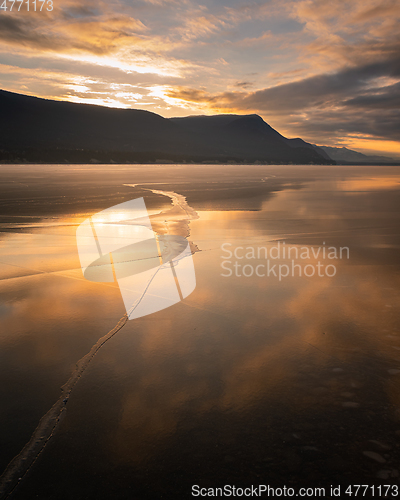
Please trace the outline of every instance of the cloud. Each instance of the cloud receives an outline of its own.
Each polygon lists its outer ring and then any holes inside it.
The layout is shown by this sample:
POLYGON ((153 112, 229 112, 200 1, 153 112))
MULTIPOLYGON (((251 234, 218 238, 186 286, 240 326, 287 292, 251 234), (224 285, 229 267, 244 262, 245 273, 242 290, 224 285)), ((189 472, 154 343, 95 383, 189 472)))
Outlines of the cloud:
POLYGON ((141 21, 131 16, 110 12, 100 3, 95 7, 88 5, 83 8, 72 3, 68 3, 50 22, 46 15, 29 18, 25 15, 18 18, 14 16, 0 16, 0 51, 7 52, 11 50, 15 57, 23 55, 34 58, 47 56, 56 67, 55 59, 66 59, 72 62, 88 62, 94 66, 115 67, 125 72, 150 73, 179 78, 181 70, 189 71, 196 66, 184 60, 162 55, 164 50, 170 51, 173 43, 166 48, 160 37, 149 35, 147 26, 141 21))
POLYGON ((346 64, 356 64, 376 61, 380 57, 392 57, 398 49, 400 40, 398 26, 400 15, 400 3, 396 0, 340 0, 333 2, 326 2, 322 0, 300 0, 286 3, 289 15, 304 24, 303 34, 310 36, 310 41, 303 39, 300 59, 309 63, 320 70, 337 69, 346 64))
POLYGON ((255 92, 247 96, 243 101, 243 106, 255 107, 267 111, 286 111, 291 112, 317 106, 324 106, 335 103, 349 96, 354 92, 362 91, 371 79, 382 76, 400 77, 400 57, 394 59, 352 68, 346 68, 332 74, 324 74, 311 77, 255 92))
POLYGON ((335 73, 315 76, 253 92, 236 91, 211 94, 203 90, 180 88, 171 90, 168 95, 173 98, 199 103, 207 106, 209 110, 228 112, 257 112, 262 114, 267 120, 271 118, 285 121, 293 130, 312 138, 324 136, 330 138, 345 134, 360 133, 378 138, 389 138, 400 141, 400 57, 376 63, 352 68, 347 68, 335 73), (380 77, 398 78, 399 83, 374 87, 370 84, 377 81, 380 77))
MULTIPOLYGON (((243 48, 251 48, 259 46, 260 47, 264 47, 268 44, 270 46, 277 41, 277 37, 271 34, 271 30, 263 33, 257 37, 246 37, 236 42, 234 46, 239 46, 243 48)), ((284 38, 282 36, 281 40, 284 38)))
POLYGON ((347 68, 335 73, 314 76, 245 94, 243 92, 231 93, 226 92, 215 95, 206 92, 183 88, 173 91, 169 95, 194 101, 209 102, 217 107, 229 104, 233 107, 245 110, 252 110, 257 109, 268 112, 297 112, 312 107, 325 106, 329 103, 333 103, 367 87, 369 81, 377 77, 383 76, 400 77, 400 58, 353 68, 347 68))
POLYGON ((55 50, 61 50, 66 39, 59 37, 55 38, 54 36, 44 33, 39 30, 39 24, 35 23, 31 20, 24 17, 18 18, 1 15, 0 18, 0 40, 5 42, 36 48, 46 49, 46 48, 51 47, 55 50))
POLYGON ((235 82, 235 87, 237 87, 245 89, 250 87, 254 84, 252 82, 246 81, 241 81, 236 83, 235 82))
POLYGON ((201 15, 194 16, 187 19, 184 25, 180 28, 179 32, 181 37, 183 41, 189 41, 195 39, 204 38, 217 33, 228 26, 225 20, 215 16, 211 15, 201 15))
POLYGON ((52 52, 83 51, 96 54, 107 54, 112 52, 122 45, 141 43, 141 39, 138 34, 143 32, 147 29, 140 21, 115 15, 110 17, 101 16, 93 20, 84 18, 79 20, 55 22, 53 26, 48 24, 47 20, 38 18, 34 21, 25 17, 20 18, 0 16, 0 40, 16 45, 32 48, 39 48, 52 52))
POLYGON ((93 21, 75 23, 67 27, 71 38, 70 48, 80 49, 89 52, 97 54, 108 54, 113 52, 118 48, 127 44, 132 45, 136 44, 140 45, 141 39, 138 33, 145 31, 144 25, 139 21, 132 19, 127 19, 121 16, 117 16, 93 21))
POLYGON ((69 20, 72 19, 77 19, 82 18, 93 17, 97 16, 101 14, 100 10, 93 7, 89 7, 80 5, 76 5, 63 9, 62 14, 64 18, 69 20))
POLYGON ((384 87, 374 88, 368 90, 356 97, 348 99, 345 103, 345 105, 360 109, 377 109, 381 110, 385 109, 397 112, 400 108, 400 81, 398 83, 384 87))

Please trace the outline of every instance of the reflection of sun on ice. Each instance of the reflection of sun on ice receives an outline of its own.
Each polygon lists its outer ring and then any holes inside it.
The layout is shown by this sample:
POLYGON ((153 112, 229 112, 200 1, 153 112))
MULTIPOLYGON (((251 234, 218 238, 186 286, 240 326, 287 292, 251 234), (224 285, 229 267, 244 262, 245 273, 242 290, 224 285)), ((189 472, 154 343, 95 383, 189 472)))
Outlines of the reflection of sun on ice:
POLYGON ((157 214, 162 219, 163 231, 158 231, 150 217, 143 198, 139 198, 125 202, 95 214, 80 224, 77 230, 77 241, 82 271, 86 279, 97 282, 118 282, 127 313, 129 319, 139 318, 174 305, 191 293, 196 285, 191 246, 187 240, 189 220, 198 217, 195 211, 188 206, 184 197, 176 193, 151 190, 155 193, 171 197, 173 207, 157 214), (185 229, 184 234, 180 234, 182 225, 185 229))
POLYGON ((92 216, 92 221, 98 223, 113 223, 137 218, 140 214, 138 213, 136 218, 136 214, 134 210, 118 210, 116 211, 112 211, 105 213, 105 211, 99 213, 92 216))

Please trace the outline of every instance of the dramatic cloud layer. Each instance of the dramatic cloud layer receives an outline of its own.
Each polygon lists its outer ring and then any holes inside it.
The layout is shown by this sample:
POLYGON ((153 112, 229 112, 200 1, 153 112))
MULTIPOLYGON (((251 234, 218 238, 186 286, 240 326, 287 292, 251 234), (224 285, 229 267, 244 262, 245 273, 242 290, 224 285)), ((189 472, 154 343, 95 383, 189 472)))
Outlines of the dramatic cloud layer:
POLYGON ((298 136, 319 144, 348 146, 362 150, 374 150, 400 157, 400 36, 399 31, 400 5, 398 0, 340 0, 333 2, 322 0, 247 1, 231 0, 206 0, 199 4, 191 0, 86 1, 84 5, 75 0, 53 0, 54 11, 28 12, 22 8, 19 12, 0 11, 0 59, 1 87, 8 90, 45 97, 113 106, 149 109, 166 116, 221 112, 258 113, 274 127, 291 137, 298 136))

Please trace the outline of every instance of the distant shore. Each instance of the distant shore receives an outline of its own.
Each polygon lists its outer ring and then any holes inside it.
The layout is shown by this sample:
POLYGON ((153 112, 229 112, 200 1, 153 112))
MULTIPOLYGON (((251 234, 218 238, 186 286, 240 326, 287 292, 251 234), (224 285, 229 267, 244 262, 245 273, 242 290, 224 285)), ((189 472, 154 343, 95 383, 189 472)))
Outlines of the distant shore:
POLYGON ((272 161, 264 161, 262 160, 250 161, 230 159, 226 160, 206 160, 202 159, 186 160, 179 159, 175 160, 161 159, 150 160, 152 159, 134 160, 115 160, 112 158, 108 160, 94 158, 88 159, 55 159, 49 160, 20 158, 16 158, 8 159, 0 158, 0 165, 18 165, 23 164, 30 165, 58 165, 63 164, 80 165, 84 164, 101 165, 111 165, 115 164, 138 165, 144 164, 149 165, 158 165, 189 164, 197 165, 201 164, 208 165, 300 165, 318 165, 325 166, 329 165, 336 166, 400 166, 400 162, 383 163, 371 162, 341 162, 323 163, 311 162, 307 163, 303 162, 295 163, 296 162, 272 161))
POLYGON ((290 164, 297 164, 336 165, 335 160, 321 162, 315 161, 306 162, 303 158, 298 161, 284 161, 278 157, 269 159, 261 158, 245 158, 234 156, 219 156, 183 155, 158 152, 132 152, 71 149, 35 149, 31 148, 22 150, 0 150, 0 164, 99 164, 206 164, 290 164))

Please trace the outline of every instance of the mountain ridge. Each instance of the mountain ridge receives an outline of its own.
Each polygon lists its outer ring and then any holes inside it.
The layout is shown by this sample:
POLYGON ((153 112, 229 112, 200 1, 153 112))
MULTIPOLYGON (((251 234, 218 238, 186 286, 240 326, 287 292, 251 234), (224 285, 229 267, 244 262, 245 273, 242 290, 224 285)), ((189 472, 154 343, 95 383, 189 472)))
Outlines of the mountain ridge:
POLYGON ((326 153, 317 151, 314 146, 300 139, 288 139, 275 130, 258 115, 222 115, 173 118, 165 118, 153 112, 144 110, 111 108, 100 106, 49 100, 0 90, 0 163, 40 162, 49 163, 155 163, 160 160, 168 162, 266 163, 323 164, 335 164, 326 153))
POLYGON ((395 163, 399 161, 395 159, 390 157, 385 156, 373 155, 366 155, 362 153, 349 149, 345 147, 337 148, 339 147, 319 146, 313 145, 319 151, 324 151, 331 158, 337 162, 364 163, 395 163))

